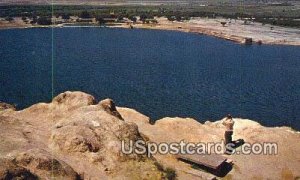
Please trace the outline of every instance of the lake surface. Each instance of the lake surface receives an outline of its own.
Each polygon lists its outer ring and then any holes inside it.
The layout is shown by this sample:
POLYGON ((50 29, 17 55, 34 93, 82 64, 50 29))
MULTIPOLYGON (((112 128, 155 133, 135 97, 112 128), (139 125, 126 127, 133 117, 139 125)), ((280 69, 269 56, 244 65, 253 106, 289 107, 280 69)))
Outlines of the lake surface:
MULTIPOLYGON (((261 45, 246 46, 208 36, 178 32, 147 30, 140 30, 97 28, 58 28, 53 30, 54 50, 53 48, 54 96, 67 90, 78 90, 92 94, 99 100, 109 97, 113 99, 118 105, 133 108, 149 116, 154 120, 167 116, 192 117, 197 119, 201 122, 208 120, 219 120, 230 112, 233 116, 256 120, 264 125, 271 126, 287 125, 299 130, 300 126, 300 47, 261 45)), ((0 30, 0 100, 9 103, 15 103, 19 109, 26 107, 38 102, 47 102, 51 101, 52 43, 52 30, 48 28, 23 29, 0 30)))

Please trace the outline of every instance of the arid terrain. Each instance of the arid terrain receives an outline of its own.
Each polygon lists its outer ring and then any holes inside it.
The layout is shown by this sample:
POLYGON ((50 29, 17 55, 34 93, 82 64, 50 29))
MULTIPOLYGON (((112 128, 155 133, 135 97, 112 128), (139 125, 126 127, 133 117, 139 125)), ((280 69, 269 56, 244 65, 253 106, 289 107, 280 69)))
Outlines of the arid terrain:
POLYGON ((24 23, 21 19, 22 18, 15 18, 15 20, 10 22, 0 18, 0 29, 4 29, 19 28, 23 28, 32 27, 28 24, 24 23))
MULTIPOLYGON (((189 118, 164 118, 156 121, 154 125, 150 124, 150 118, 132 109, 120 107, 116 107, 113 101, 108 99, 95 103, 95 98, 88 94, 80 92, 65 92, 54 98, 51 103, 39 103, 23 110, 17 111, 10 105, 1 102, 0 113, 0 179, 14 178, 25 179, 49 179, 55 177, 55 179, 101 179, 146 179, 165 179, 170 178, 170 169, 175 170, 178 179, 215 179, 216 176, 204 171, 197 169, 186 163, 179 161, 172 155, 161 155, 157 154, 150 158, 145 155, 126 155, 121 152, 121 140, 143 140, 151 142, 178 142, 182 140, 189 142, 218 142, 223 138, 224 128, 221 124, 221 121, 201 123, 189 118)), ((278 155, 222 155, 232 160, 233 167, 223 179, 294 179, 300 177, 300 133, 287 127, 265 127, 254 121, 243 119, 234 118, 235 122, 234 139, 242 139, 246 142, 251 143, 276 142, 278 146, 278 155)))
MULTIPOLYGON (((140 22, 135 23, 130 26, 129 23, 112 23, 110 27, 109 25, 106 27, 119 28, 131 28, 129 27, 147 29, 168 30, 179 31, 183 32, 203 34, 212 36, 232 41, 243 44, 246 38, 252 38, 253 43, 266 44, 294 45, 299 46, 300 44, 300 29, 294 28, 276 26, 254 22, 248 22, 246 25, 245 22, 241 20, 233 20, 222 18, 218 18, 214 19, 210 18, 192 18, 191 20, 182 22, 170 21, 167 18, 161 17, 156 19, 158 23, 147 24, 140 22), (227 22, 223 27, 220 22, 227 22)), ((5 19, 0 20, 0 29, 21 28, 44 27, 50 27, 50 26, 31 25, 23 22, 21 18, 15 18, 14 21, 9 22, 4 20, 5 19)), ((52 25, 51 27, 64 27, 63 23, 58 25, 52 25)), ((100 27, 99 25, 91 24, 91 26, 100 27)))
MULTIPOLYGON (((252 38, 254 43, 271 44, 294 45, 300 45, 300 30, 295 28, 280 27, 280 26, 265 25, 261 24, 263 23, 251 22, 245 25, 243 20, 232 20, 221 18, 212 19, 210 18, 194 18, 188 21, 182 22, 171 22, 162 17, 163 18, 157 18, 158 24, 142 24, 142 23, 134 25, 135 28, 157 29, 164 30, 171 30, 203 34, 217 37, 229 40, 240 43, 244 43, 246 38, 252 38), (225 26, 221 25, 221 22, 226 22, 225 26)), ((123 24, 122 23, 121 27, 129 27, 123 24)))

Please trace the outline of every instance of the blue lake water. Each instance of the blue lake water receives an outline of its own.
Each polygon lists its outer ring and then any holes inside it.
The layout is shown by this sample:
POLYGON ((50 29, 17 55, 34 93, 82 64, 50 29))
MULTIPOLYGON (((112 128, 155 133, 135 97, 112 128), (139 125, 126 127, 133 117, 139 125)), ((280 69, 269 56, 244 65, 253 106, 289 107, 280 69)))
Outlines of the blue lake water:
MULTIPOLYGON (((256 120, 264 125, 271 126, 287 125, 299 130, 300 126, 300 47, 288 46, 255 45, 247 46, 207 36, 177 32, 148 30, 140 30, 97 28, 59 28, 53 30, 53 38, 54 47, 53 51, 54 95, 69 90, 79 90, 92 94, 99 100, 109 97, 115 100, 118 106, 123 106, 134 108, 155 120, 166 116, 193 117, 202 122, 206 120, 218 120, 230 112, 233 116, 256 120)), ((52 45, 52 29, 24 29, 0 30, 0 101, 16 104, 19 109, 26 107, 38 102, 47 102, 51 101, 52 45)))

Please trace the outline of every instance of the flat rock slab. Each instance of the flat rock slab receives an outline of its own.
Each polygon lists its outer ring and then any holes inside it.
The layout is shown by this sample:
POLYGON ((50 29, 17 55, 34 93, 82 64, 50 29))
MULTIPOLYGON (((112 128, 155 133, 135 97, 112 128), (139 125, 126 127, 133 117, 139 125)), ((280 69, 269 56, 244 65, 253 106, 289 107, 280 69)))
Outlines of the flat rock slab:
POLYGON ((187 161, 195 164, 204 166, 210 168, 214 170, 218 170, 227 159, 227 158, 224 157, 220 155, 214 154, 207 154, 203 155, 197 154, 179 154, 178 156, 177 154, 177 159, 179 159, 187 161))

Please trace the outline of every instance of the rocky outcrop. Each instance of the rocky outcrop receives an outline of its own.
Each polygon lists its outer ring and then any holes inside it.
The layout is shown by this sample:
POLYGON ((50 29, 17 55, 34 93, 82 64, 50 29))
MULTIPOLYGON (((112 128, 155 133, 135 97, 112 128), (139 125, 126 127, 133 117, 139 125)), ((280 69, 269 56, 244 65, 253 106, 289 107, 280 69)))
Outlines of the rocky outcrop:
MULTIPOLYGON (((229 179, 294 179, 300 177, 300 133, 288 127, 265 127, 255 121, 244 119, 234 118, 234 122, 235 120, 233 139, 235 140, 242 139, 247 143, 253 144, 256 143, 276 143, 278 146, 278 154, 269 155, 261 153, 259 154, 245 154, 223 155, 233 161, 233 165, 232 169, 225 177, 229 179)), ((203 124, 191 118, 178 118, 180 117, 171 118, 167 117, 156 121, 154 125, 149 124, 150 118, 134 110, 126 108, 117 108, 120 113, 126 122, 133 122, 137 124, 141 132, 148 137, 151 141, 159 143, 164 142, 179 142, 183 140, 186 142, 192 142, 197 143, 201 142, 214 143, 220 143, 224 138, 224 133, 225 129, 221 122, 221 121, 212 122, 208 121, 203 124)), ((179 162, 174 156, 168 155, 162 155, 156 154, 155 157, 161 164, 176 169, 177 173, 179 179, 193 179, 197 178, 208 179, 212 179, 212 177, 200 171, 196 171, 189 165, 179 162)), ((241 151, 242 146, 236 149, 237 151, 241 151)))
POLYGON ((80 92, 66 92, 56 96, 50 104, 40 103, 20 111, 15 111, 7 108, 0 111, 0 163, 8 164, 0 169, 0 179, 4 179, 8 177, 28 179, 36 177, 43 179, 84 179, 108 179, 112 178, 119 179, 129 179, 133 178, 140 179, 160 179, 165 176, 165 172, 158 169, 155 163, 156 161, 143 155, 130 154, 126 155, 121 152, 121 141, 136 141, 144 138, 139 134, 138 126, 134 123, 124 121, 116 109, 114 102, 109 99, 96 103, 93 96, 80 92))
POLYGON ((49 152, 39 149, 30 149, 30 150, 19 153, 14 155, 14 157, 11 162, 13 162, 19 166, 25 168, 36 175, 37 177, 41 177, 47 179, 55 178, 56 179, 69 179, 71 180, 76 179, 80 179, 80 178, 79 174, 74 171, 69 165, 64 162, 52 157, 52 156, 49 152))
POLYGON ((24 179, 33 180, 37 179, 37 176, 33 174, 28 170, 25 168, 21 167, 17 165, 11 161, 4 159, 0 159, 0 178, 3 179, 24 179))
POLYGON ((106 99, 99 102, 101 103, 99 103, 103 108, 105 111, 112 115, 116 116, 118 118, 123 120, 122 116, 120 114, 117 110, 114 102, 110 99, 106 99))
POLYGON ((9 109, 13 110, 17 110, 16 109, 14 105, 9 105, 11 104, 5 103, 0 101, 0 111, 3 110, 9 109))
MULTIPOLYGON (((203 171, 199 171, 188 164, 179 161, 171 154, 162 155, 156 154, 149 158, 145 155, 125 154, 121 152, 121 141, 133 141, 144 140, 148 142, 178 142, 182 140, 186 142, 219 142, 223 139, 224 129, 220 121, 206 123, 202 124, 191 118, 165 118, 157 120, 155 124, 150 124, 150 118, 132 109, 117 107, 110 98, 96 103, 94 97, 88 94, 80 92, 65 92, 55 97, 51 103, 39 103, 19 112, 7 105, 0 109, 0 179, 122 179, 159 179, 174 178, 174 169, 179 179, 213 179, 215 176, 203 171)), ((234 165, 231 171, 227 174, 225 178, 240 179, 286 179, 299 177, 300 168, 300 133, 286 127, 275 128, 265 127, 254 121, 235 118, 235 126, 234 139, 242 139, 250 143, 277 142, 279 150, 277 155, 223 155, 233 160, 234 165)))

